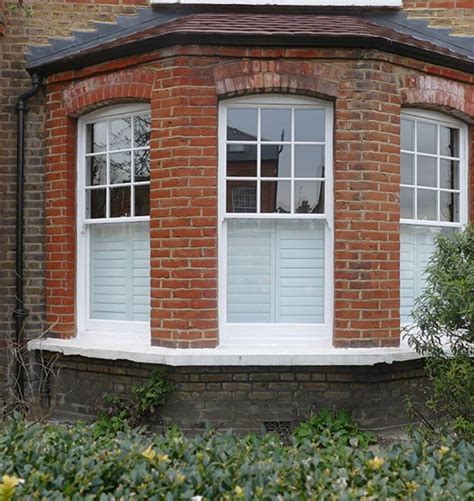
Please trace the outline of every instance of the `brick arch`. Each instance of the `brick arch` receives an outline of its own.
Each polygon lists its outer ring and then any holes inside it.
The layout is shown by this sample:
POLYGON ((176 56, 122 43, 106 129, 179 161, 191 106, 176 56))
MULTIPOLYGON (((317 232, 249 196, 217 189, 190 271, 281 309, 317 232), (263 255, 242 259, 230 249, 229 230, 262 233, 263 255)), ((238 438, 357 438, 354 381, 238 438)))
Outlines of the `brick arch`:
POLYGON ((215 68, 214 74, 217 96, 221 99, 247 94, 264 93, 296 93, 326 99, 335 99, 338 94, 339 82, 343 71, 337 65, 302 61, 268 60, 244 60, 221 65, 215 68))
POLYGON ((150 101, 155 77, 154 72, 146 70, 127 70, 101 75, 83 80, 72 84, 63 91, 62 98, 66 114, 75 117, 102 106, 113 103, 132 101, 150 101))
POLYGON ((461 83, 428 75, 421 75, 407 80, 405 88, 401 90, 401 105, 408 108, 418 108, 442 112, 450 114, 470 123, 474 123, 474 91, 461 83))

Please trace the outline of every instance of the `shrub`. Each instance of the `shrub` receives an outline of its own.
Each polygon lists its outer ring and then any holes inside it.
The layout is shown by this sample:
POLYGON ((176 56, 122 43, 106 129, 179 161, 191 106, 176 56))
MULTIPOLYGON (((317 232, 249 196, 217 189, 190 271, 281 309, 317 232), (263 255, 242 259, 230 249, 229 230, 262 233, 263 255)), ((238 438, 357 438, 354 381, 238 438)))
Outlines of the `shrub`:
POLYGON ((428 404, 435 410, 449 416, 453 422, 455 432, 471 439, 474 437, 474 366, 473 362, 474 332, 474 225, 448 237, 438 236, 436 242, 436 249, 426 270, 426 287, 416 301, 412 316, 415 324, 408 331, 408 343, 418 352, 426 357, 428 373, 432 383, 433 392, 428 404))
POLYGON ((10 420, 0 430, 0 473, 6 477, 9 488, 13 485, 16 499, 61 499, 84 500, 143 499, 188 500, 201 495, 203 500, 336 499, 468 499, 473 489, 472 479, 474 459, 474 447, 466 442, 456 443, 450 438, 431 445, 416 434, 412 442, 395 442, 384 448, 376 445, 367 450, 356 446, 336 445, 326 436, 317 444, 306 441, 300 445, 283 443, 275 434, 239 436, 233 434, 207 432, 202 435, 187 438, 174 428, 163 435, 146 435, 132 429, 91 439, 90 427, 83 424, 74 427, 29 425, 20 420, 10 420))
POLYGON ((301 446, 306 440, 315 444, 320 444, 323 437, 332 440, 339 445, 359 445, 365 448, 370 444, 375 442, 375 436, 370 432, 362 432, 357 425, 351 418, 347 411, 341 410, 334 413, 329 410, 325 409, 312 416, 309 420, 298 425, 294 431, 293 435, 296 443, 301 446))

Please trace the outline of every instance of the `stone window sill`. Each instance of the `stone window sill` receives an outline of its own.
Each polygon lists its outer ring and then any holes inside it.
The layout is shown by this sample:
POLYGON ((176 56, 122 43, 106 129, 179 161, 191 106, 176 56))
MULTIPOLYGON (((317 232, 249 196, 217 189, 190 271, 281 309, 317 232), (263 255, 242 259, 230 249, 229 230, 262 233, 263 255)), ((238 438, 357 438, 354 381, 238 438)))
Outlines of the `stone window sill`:
POLYGON ((28 349, 61 353, 65 355, 112 360, 127 360, 139 363, 158 364, 173 366, 368 366, 380 363, 390 363, 418 359, 422 357, 405 345, 398 348, 335 348, 331 346, 324 346, 283 348, 278 346, 242 347, 221 346, 211 349, 176 349, 150 346, 149 336, 136 335, 128 339, 102 333, 98 334, 87 333, 71 339, 65 340, 53 338, 45 338, 29 341, 28 349))

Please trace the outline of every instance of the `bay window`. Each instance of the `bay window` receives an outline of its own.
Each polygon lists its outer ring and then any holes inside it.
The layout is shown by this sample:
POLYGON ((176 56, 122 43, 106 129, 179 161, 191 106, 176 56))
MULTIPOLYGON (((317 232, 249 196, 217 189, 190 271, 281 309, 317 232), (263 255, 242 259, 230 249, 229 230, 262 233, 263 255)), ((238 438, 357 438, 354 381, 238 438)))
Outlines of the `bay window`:
POLYGON ((332 276, 332 107, 326 103, 313 99, 274 95, 240 98, 222 103, 220 109, 219 147, 220 165, 219 199, 220 227, 220 336, 223 343, 265 344, 307 342, 331 339, 332 276))
POLYGON ((78 126, 78 308, 78 328, 79 332, 92 331, 132 331, 145 332, 149 330, 150 308, 150 248, 149 225, 150 141, 150 114, 148 105, 127 105, 108 108, 95 112, 80 120, 78 126))
POLYGON ((403 112, 401 123, 401 177, 400 200, 401 222, 401 323, 410 323, 410 315, 415 299, 424 288, 424 272, 435 247, 435 236, 440 233, 447 234, 460 229, 467 220, 467 189, 466 126, 458 121, 437 113, 414 110, 403 112))

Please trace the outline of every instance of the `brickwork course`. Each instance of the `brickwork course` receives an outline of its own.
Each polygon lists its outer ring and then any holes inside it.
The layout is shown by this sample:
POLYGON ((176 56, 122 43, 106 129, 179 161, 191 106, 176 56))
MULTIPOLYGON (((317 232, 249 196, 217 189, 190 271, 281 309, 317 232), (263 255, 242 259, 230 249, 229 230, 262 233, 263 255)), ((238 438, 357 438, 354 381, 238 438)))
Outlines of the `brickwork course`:
MULTIPOLYGON (((335 100, 335 224, 335 346, 396 346, 399 342, 399 120, 401 106, 415 106, 425 102, 432 108, 457 114, 464 119, 473 115, 472 75, 392 54, 350 49, 258 49, 174 46, 154 54, 144 54, 50 77, 49 84, 29 105, 26 135, 26 200, 25 211, 26 305, 30 313, 25 325, 27 336, 34 337, 50 329, 52 334, 66 338, 75 335, 75 172, 66 166, 75 164, 75 118, 99 105, 133 99, 151 101, 153 128, 152 132, 151 233, 152 340, 155 345, 178 347, 214 347, 218 342, 217 322, 216 137, 218 99, 253 92, 292 92, 335 100)), ((14 330, 12 318, 15 295, 15 187, 16 129, 15 100, 30 87, 30 78, 25 69, 26 46, 46 44, 49 37, 69 37, 74 30, 93 30, 95 22, 113 23, 118 15, 134 16, 140 6, 148 6, 148 0, 24 1, 24 6, 32 10, 31 16, 14 2, 0 0, 0 281, 2 288, 0 315, 0 374, 7 369, 7 343, 14 330)), ((474 35, 474 11, 470 1, 405 1, 410 17, 429 19, 432 27, 451 28, 453 35, 474 35)), ((471 168, 471 219, 474 215, 474 179, 471 168)), ((219 385, 237 381, 220 375, 219 385)), ((95 374, 109 373, 105 361, 95 374)), ((75 368, 73 363, 68 369, 72 380, 75 368)))

